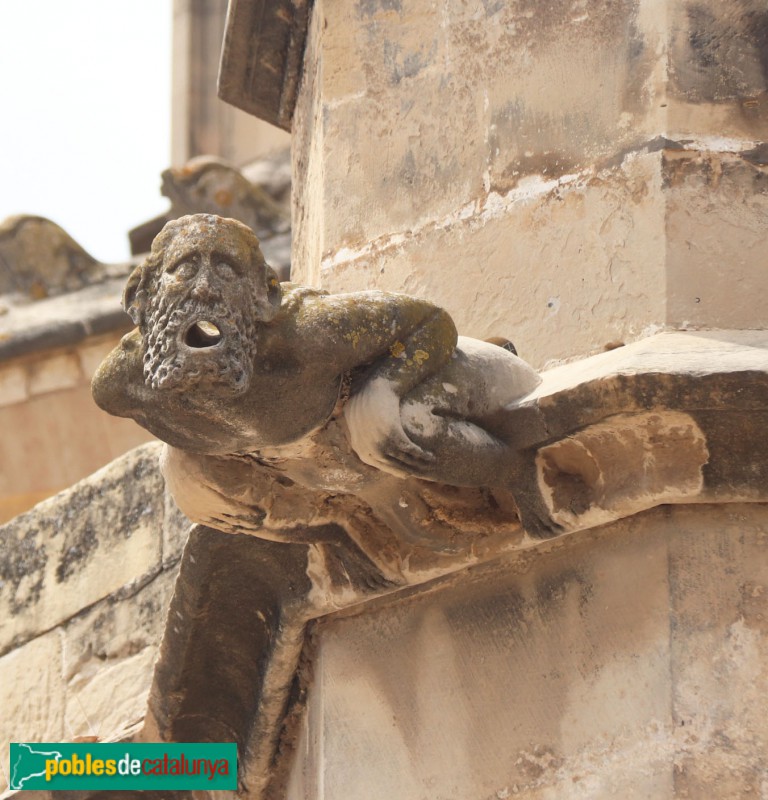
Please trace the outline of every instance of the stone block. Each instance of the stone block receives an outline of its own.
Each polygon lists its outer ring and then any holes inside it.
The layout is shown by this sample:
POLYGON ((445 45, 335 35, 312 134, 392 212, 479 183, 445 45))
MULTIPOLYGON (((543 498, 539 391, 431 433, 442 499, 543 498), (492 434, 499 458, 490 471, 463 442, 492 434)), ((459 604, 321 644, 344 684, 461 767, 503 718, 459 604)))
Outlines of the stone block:
POLYGON ((160 573, 130 594, 122 592, 105 599, 63 624, 63 675, 66 682, 81 684, 91 675, 99 672, 104 665, 118 663, 158 644, 162 636, 165 625, 168 604, 172 594, 178 568, 171 568, 160 573))
POLYGON ((608 800, 628 798, 760 797, 764 790, 765 721, 768 710, 768 566, 768 506, 757 504, 664 507, 432 584, 430 590, 316 622, 313 638, 314 671, 287 790, 289 800, 356 798, 414 800, 430 797, 608 800))
POLYGON ((157 647, 153 645, 145 648, 135 654, 99 665, 92 664, 93 671, 83 671, 68 683, 65 716, 65 724, 69 737, 94 735, 103 740, 119 740, 141 725, 146 714, 147 700, 151 686, 157 647))
POLYGON ((80 369, 80 362, 76 353, 65 353, 48 358, 38 360, 29 365, 29 394, 36 395, 66 389, 72 389, 84 381, 84 377, 80 369))
POLYGON ((664 328, 763 328, 768 286, 760 246, 765 204, 768 75, 764 63, 766 11, 753 0, 576 1, 567 4, 447 1, 432 7, 410 1, 320 0, 314 4, 294 125, 294 173, 303 190, 294 200, 293 280, 340 291, 374 287, 420 294, 450 309, 464 334, 518 336, 524 356, 539 366, 551 360, 581 357, 664 328))
POLYGON ((663 40, 659 19, 636 0, 575 2, 567 6, 528 3, 448 2, 430 7, 418 2, 372 3, 367 0, 347 0, 343 4, 315 2, 310 34, 318 46, 308 48, 304 71, 314 71, 313 58, 322 60, 314 90, 319 109, 311 121, 320 144, 307 158, 321 158, 325 172, 325 251, 332 251, 406 229, 421 220, 444 215, 489 191, 507 192, 532 174, 554 179, 653 138, 663 102, 657 52, 663 40))
MULTIPOLYGON (((326 800, 349 797, 413 800, 429 797, 493 798, 497 797, 554 798, 672 797, 673 771, 670 761, 674 731, 669 715, 671 691, 666 530, 654 529, 654 515, 643 515, 538 555, 480 569, 425 594, 345 619, 320 621, 316 630, 315 681, 311 687, 303 741, 299 742, 294 784, 323 786, 326 800)), ((291 799, 318 797, 322 794, 289 795, 291 799)))
POLYGON ((458 207, 484 194, 483 178, 487 163, 482 135, 463 126, 445 126, 441 118, 444 108, 450 105, 459 119, 474 120, 482 111, 482 96, 461 91, 438 75, 431 73, 412 79, 419 84, 417 91, 422 96, 423 114, 413 118, 402 110, 400 102, 391 105, 374 96, 367 95, 339 105, 324 121, 323 139, 326 143, 323 206, 325 210, 324 239, 325 252, 357 247, 377 238, 423 225, 436 218, 449 215, 458 207), (367 147, 360 146, 367 141, 387 144, 367 147), (340 207, 345 209, 343 214, 333 212, 340 207))
POLYGON ((699 328, 703 327, 745 329, 766 327, 765 303, 768 299, 768 268, 766 264, 765 221, 768 214, 768 166, 753 163, 739 154, 681 150, 664 152, 662 172, 667 209, 666 222, 667 256, 667 324, 679 328, 699 328))
POLYGON ((768 71, 764 54, 768 45, 768 12, 761 0, 673 0, 668 3, 668 130, 674 134, 682 133, 705 137, 729 137, 760 141, 768 140, 768 71))
POLYGON ((0 653, 61 623, 97 601, 136 581, 142 581, 161 570, 162 532, 164 504, 163 483, 157 463, 158 445, 150 444, 135 450, 66 491, 46 501, 0 528, 0 653))
POLYGON ((0 523, 30 508, 36 503, 77 482, 130 449, 150 439, 150 435, 132 421, 110 417, 94 405, 88 384, 82 383, 75 388, 47 393, 30 398, 25 402, 4 406, 0 402, 0 429, 5 433, 0 438, 0 464, 8 466, 0 472, 0 523))
POLYGON ((676 797, 710 797, 715 786, 719 797, 738 798, 760 797, 765 791, 764 755, 768 748, 766 721, 768 686, 768 533, 765 505, 725 506, 702 508, 711 528, 704 536, 693 515, 676 515, 677 531, 670 541, 671 649, 675 679, 673 698, 673 721, 681 746, 675 777, 676 797))
POLYGON ((98 367, 111 350, 119 343, 120 335, 112 335, 104 338, 82 344, 77 351, 82 372, 86 380, 90 381, 98 367))
POLYGON ((22 366, 16 365, 4 365, 0 370, 0 406, 10 405, 21 402, 27 399, 28 395, 27 376, 26 371, 22 366))
POLYGON ((589 354, 645 337, 661 329, 750 329, 765 328, 764 302, 768 301, 768 281, 763 244, 764 222, 768 207, 768 167, 754 163, 746 155, 666 147, 663 151, 634 154, 595 174, 549 182, 533 181, 504 195, 493 193, 444 217, 420 222, 403 233, 385 236, 358 247, 344 247, 323 257, 317 280, 334 293, 369 288, 412 293, 429 299, 449 310, 463 334, 479 337, 503 336, 514 341, 521 355, 539 368, 554 360, 589 354))
POLYGON ((462 334, 476 337, 503 336, 513 341, 522 357, 537 366, 578 353, 593 352, 647 335, 662 324, 665 299, 665 242, 658 153, 630 158, 620 169, 591 179, 538 185, 513 197, 495 195, 487 201, 411 232, 408 236, 375 242, 357 251, 343 251, 324 260, 321 283, 333 292, 371 288, 407 292, 433 301, 449 310, 462 334))
POLYGON ((119 739, 134 729, 144 717, 157 649, 165 624, 167 609, 178 569, 169 569, 130 593, 119 593, 101 601, 50 632, 31 640, 0 658, 0 699, 3 709, 0 730, 3 769, 7 772, 8 741, 70 741, 76 736, 95 735, 104 740, 119 739))
POLYGON ((66 686, 62 676, 61 631, 51 631, 0 657, 0 752, 0 794, 6 787, 9 774, 9 744, 13 741, 32 741, 49 742, 62 741, 66 738, 64 716, 66 697, 66 686))

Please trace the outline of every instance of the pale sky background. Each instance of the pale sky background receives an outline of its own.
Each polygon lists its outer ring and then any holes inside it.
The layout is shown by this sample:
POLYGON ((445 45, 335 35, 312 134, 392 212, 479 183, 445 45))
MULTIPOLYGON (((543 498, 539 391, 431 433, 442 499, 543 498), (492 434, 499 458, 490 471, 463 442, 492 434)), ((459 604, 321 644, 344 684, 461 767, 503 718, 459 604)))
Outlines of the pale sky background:
POLYGON ((88 251, 102 261, 123 261, 129 254, 127 230, 168 208, 168 201, 159 194, 160 172, 170 163, 171 58, 172 0, 0 0, 0 220, 17 213, 31 213, 49 217, 67 230, 88 251))

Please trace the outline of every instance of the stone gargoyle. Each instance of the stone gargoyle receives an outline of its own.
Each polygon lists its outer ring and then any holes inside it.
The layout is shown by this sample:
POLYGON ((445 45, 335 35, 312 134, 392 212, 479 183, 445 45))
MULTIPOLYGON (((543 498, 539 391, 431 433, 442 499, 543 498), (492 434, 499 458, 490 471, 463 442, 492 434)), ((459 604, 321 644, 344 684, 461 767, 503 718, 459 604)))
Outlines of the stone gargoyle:
POLYGON ((517 544, 525 531, 542 537, 557 529, 541 503, 530 466, 520 460, 506 421, 507 409, 533 390, 541 379, 529 365, 499 345, 458 336, 449 314, 430 303, 404 295, 374 291, 336 295, 279 281, 262 256, 256 236, 240 222, 211 215, 193 215, 168 223, 155 240, 149 257, 129 277, 123 304, 137 326, 107 358, 94 377, 93 392, 98 405, 112 414, 132 418, 167 444, 162 469, 178 505, 193 521, 230 533, 248 533, 267 540, 309 544, 311 571, 327 602, 341 590, 375 588, 419 582, 453 562, 474 563, 502 545, 517 544))
POLYGON ((129 278, 123 302, 137 326, 106 359, 93 378, 96 403, 111 413, 132 418, 166 442, 162 469, 178 505, 195 522, 185 550, 156 667, 142 735, 149 740, 238 742, 240 797, 278 798, 308 683, 312 620, 531 546, 537 538, 594 527, 664 503, 764 501, 768 376, 764 346, 671 333, 589 359, 573 375, 568 366, 539 375, 524 362, 499 345, 459 337, 448 314, 431 304, 405 295, 372 292, 335 295, 279 281, 262 256, 256 236, 241 222, 198 214, 167 223, 147 259, 129 278))

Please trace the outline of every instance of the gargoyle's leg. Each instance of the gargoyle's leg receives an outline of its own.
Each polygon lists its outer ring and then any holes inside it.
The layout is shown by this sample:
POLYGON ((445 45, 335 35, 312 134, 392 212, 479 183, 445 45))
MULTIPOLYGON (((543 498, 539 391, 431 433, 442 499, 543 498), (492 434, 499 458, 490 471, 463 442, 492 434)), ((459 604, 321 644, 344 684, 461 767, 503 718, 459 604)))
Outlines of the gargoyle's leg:
POLYGON ((154 676, 143 738, 147 740, 237 742, 240 765, 240 782, 251 799, 262 796, 271 771, 304 638, 304 626, 311 613, 307 599, 312 586, 306 574, 307 546, 262 541, 252 537, 226 534, 199 525, 193 527, 182 561, 154 676))
POLYGON ((525 531, 531 536, 538 539, 547 539, 562 534, 563 528, 553 520, 542 496, 538 480, 535 449, 531 448, 514 454, 510 459, 505 474, 507 487, 511 492, 517 505, 521 523, 525 531))

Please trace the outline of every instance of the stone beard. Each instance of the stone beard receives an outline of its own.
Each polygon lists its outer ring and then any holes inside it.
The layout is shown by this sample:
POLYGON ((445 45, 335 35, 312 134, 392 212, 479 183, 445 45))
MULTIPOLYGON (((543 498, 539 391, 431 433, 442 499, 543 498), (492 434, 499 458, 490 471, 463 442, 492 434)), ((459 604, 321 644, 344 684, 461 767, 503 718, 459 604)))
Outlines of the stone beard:
POLYGON ((220 299, 203 303, 189 296, 191 290, 180 295, 158 292, 149 294, 142 327, 145 350, 143 357, 143 371, 145 382, 155 390, 183 390, 188 387, 202 384, 221 390, 230 395, 237 396, 246 390, 251 378, 255 354, 256 322, 251 312, 243 307, 230 307, 220 299), (214 344, 196 346, 185 343, 189 331, 200 321, 212 322, 220 331, 220 340, 214 344))

